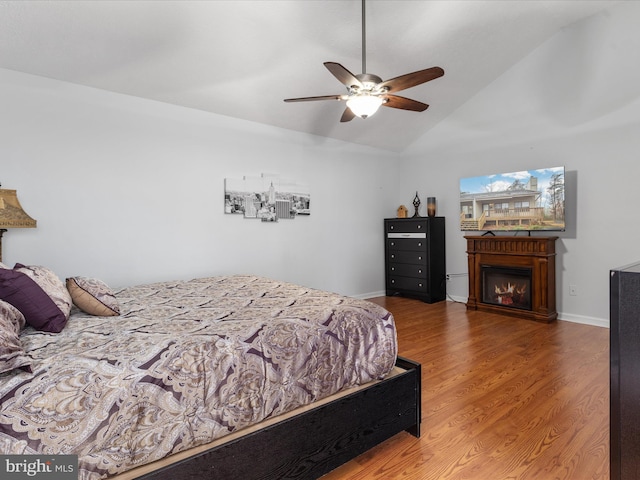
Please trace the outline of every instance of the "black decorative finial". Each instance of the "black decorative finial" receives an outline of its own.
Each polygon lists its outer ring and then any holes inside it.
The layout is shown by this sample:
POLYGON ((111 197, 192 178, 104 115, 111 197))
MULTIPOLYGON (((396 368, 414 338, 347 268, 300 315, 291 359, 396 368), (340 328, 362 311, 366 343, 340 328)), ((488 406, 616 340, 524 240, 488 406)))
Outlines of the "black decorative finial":
POLYGON ((415 210, 413 217, 417 217, 421 216, 418 214, 419 207, 421 203, 419 197, 418 198, 418 193, 416 190, 416 193, 413 203, 415 210))

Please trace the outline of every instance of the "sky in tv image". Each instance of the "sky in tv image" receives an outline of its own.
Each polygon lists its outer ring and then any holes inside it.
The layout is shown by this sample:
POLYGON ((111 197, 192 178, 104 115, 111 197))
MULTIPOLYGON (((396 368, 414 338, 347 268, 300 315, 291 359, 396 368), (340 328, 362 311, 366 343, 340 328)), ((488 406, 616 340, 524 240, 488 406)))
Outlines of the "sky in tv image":
POLYGON ((549 168, 488 175, 469 178, 464 178, 460 180, 460 187, 461 193, 478 193, 508 191, 515 181, 519 181, 526 186, 531 176, 538 178, 538 190, 543 193, 546 192, 551 183, 552 176, 559 174, 564 175, 564 167, 552 167, 549 168))

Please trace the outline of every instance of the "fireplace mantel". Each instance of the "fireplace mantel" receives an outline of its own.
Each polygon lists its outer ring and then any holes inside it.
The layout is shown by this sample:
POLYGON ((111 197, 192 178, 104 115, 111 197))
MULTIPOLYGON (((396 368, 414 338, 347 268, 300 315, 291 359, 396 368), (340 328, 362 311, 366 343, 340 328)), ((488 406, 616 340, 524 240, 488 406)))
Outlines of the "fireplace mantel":
POLYGON ((469 297, 466 305, 467 309, 480 310, 510 315, 545 322, 551 322, 557 318, 556 305, 555 260, 555 242, 558 237, 506 236, 465 236, 467 243, 469 286, 469 297), (527 269, 531 272, 531 288, 530 309, 524 310, 496 304, 483 301, 483 267, 527 269))

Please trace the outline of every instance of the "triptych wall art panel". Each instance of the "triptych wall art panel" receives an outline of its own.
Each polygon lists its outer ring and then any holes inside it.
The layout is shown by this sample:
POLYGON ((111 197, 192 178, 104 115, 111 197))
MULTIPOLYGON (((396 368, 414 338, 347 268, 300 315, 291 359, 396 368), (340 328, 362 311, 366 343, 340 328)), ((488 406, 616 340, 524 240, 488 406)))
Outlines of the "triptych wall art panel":
POLYGON ((276 222, 280 219, 292 219, 300 215, 310 215, 310 196, 308 187, 294 180, 284 178, 277 175, 263 173, 259 176, 245 176, 241 178, 225 178, 225 213, 241 215, 245 218, 252 219, 259 219, 263 222, 276 222))

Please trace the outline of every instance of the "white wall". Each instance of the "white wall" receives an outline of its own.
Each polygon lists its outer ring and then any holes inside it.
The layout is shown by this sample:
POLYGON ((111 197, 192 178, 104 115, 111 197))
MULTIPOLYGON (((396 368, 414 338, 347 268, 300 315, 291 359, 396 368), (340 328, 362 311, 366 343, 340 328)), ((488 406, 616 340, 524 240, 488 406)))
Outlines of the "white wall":
MULTIPOLYGON (((636 197, 640 175, 640 64, 637 60, 640 47, 637 23, 640 18, 640 2, 626 2, 610 10, 570 26, 542 45, 447 119, 422 137, 404 156, 398 202, 408 202, 417 189, 424 195, 438 197, 438 214, 447 217, 447 272, 463 273, 467 271, 464 234, 459 230, 458 180, 463 177, 552 166, 565 165, 568 227, 557 242, 557 308, 562 319, 608 326, 609 310, 609 270, 640 260, 640 228, 636 197), (570 297, 568 289, 569 284, 578 286, 578 294, 570 297)), ((448 283, 448 292, 458 299, 466 300, 468 293, 467 277, 457 277, 448 283)))
POLYGON ((394 214, 398 173, 394 154, 243 121, 0 69, 0 178, 3 188, 16 189, 24 209, 38 221, 38 229, 12 229, 3 236, 4 263, 41 264, 53 269, 60 277, 79 275, 98 277, 114 287, 152 281, 232 273, 254 273, 352 295, 380 294, 384 289, 382 218, 394 214), (293 178, 311 187, 312 216, 267 224, 224 213, 224 178, 257 175, 264 172, 293 178))
MULTIPOLYGON (((114 286, 159 280, 241 272, 255 273, 357 296, 381 294, 384 289, 382 218, 394 216, 398 204, 410 205, 417 189, 425 205, 427 196, 438 197, 438 214, 447 217, 447 271, 466 273, 465 241, 457 226, 459 177, 546 166, 566 165, 569 230, 559 234, 557 263, 558 307, 561 319, 608 325, 608 270, 640 259, 640 228, 636 222, 635 193, 640 175, 640 99, 639 37, 634 26, 640 15, 640 2, 628 2, 569 27, 540 47, 400 155, 173 106, 8 71, 0 70, 0 180, 4 188, 17 189, 24 207, 38 222, 37 230, 9 230, 4 239, 4 261, 47 265, 62 277, 73 275, 95 276, 114 286), (265 172, 289 176, 311 185, 312 216, 265 225, 223 213, 223 178, 265 172), (578 296, 568 296, 568 284, 578 285, 578 296)), ((467 278, 457 277, 448 284, 454 298, 467 300, 467 278)))

